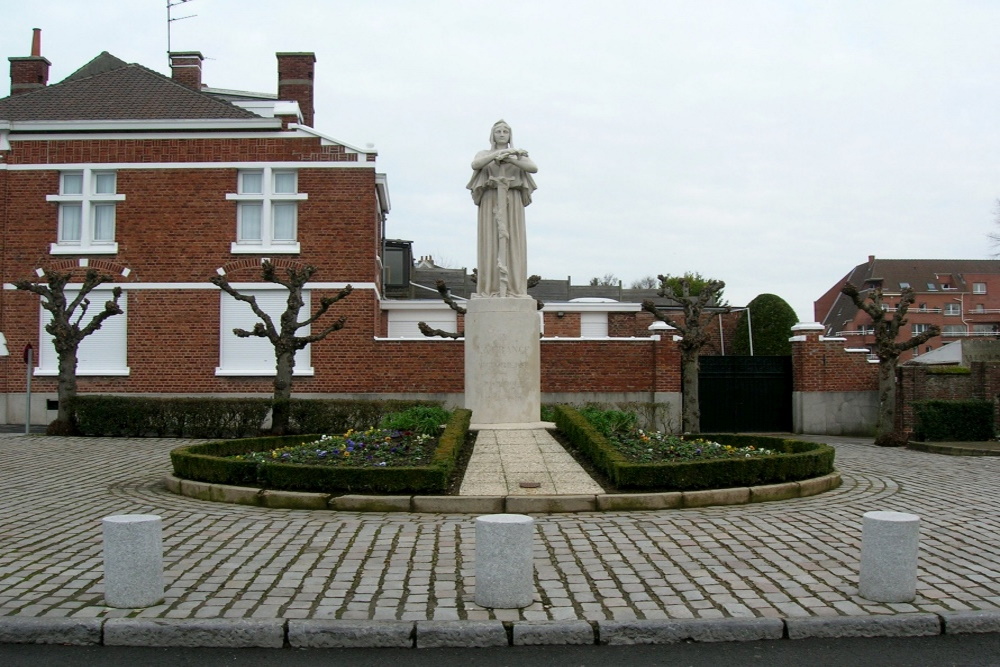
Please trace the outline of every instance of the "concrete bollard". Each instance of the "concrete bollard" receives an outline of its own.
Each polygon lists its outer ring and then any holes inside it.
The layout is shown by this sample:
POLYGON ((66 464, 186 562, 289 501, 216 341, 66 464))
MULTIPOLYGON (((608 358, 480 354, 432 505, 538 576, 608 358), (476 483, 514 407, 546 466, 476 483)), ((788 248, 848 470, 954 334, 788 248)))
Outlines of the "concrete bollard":
POLYGON ((518 514, 495 514, 481 516, 476 518, 475 581, 475 603, 483 607, 492 608, 521 608, 531 605, 534 599, 533 534, 533 518, 518 514))
POLYGON ((155 515, 118 515, 103 518, 105 601, 108 606, 120 608, 137 608, 153 606, 163 600, 164 594, 161 518, 155 515))
POLYGON ((916 597, 917 564, 920 518, 914 514, 886 511, 874 511, 863 514, 863 522, 859 587, 859 596, 876 602, 897 603, 912 601, 916 597))

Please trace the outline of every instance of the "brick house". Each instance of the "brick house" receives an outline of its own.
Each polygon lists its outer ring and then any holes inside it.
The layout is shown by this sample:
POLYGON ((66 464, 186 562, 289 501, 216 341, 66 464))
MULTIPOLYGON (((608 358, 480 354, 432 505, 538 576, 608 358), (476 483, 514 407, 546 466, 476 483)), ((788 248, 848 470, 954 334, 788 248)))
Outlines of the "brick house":
MULTIPOLYGON (((396 264, 393 243, 384 237, 389 201, 386 177, 377 171, 376 151, 349 145, 314 129, 313 95, 315 58, 311 53, 277 53, 277 95, 207 86, 202 79, 203 56, 197 52, 170 53, 170 76, 103 53, 58 83, 48 84, 50 62, 41 55, 37 31, 30 56, 10 58, 11 95, 0 100, 0 228, 3 287, 0 291, 0 333, 5 334, 11 355, 0 358, 0 423, 24 419, 25 368, 19 352, 30 343, 37 352, 33 372, 32 417, 37 424, 51 421, 57 365, 37 296, 12 289, 12 281, 34 278, 41 268, 81 271, 90 266, 115 277, 125 314, 111 318, 80 345, 79 392, 161 395, 267 395, 272 391, 273 350, 265 339, 237 339, 231 329, 253 327, 252 311, 215 288, 208 279, 222 270, 237 289, 253 293, 272 314, 282 310, 285 292, 261 281, 259 266, 265 257, 279 265, 310 264, 319 268, 306 290, 307 306, 351 283, 355 291, 327 317, 347 316, 347 327, 297 355, 294 391, 299 396, 420 396, 461 404, 464 377, 462 341, 418 338, 409 329, 419 317, 455 330, 460 321, 439 302, 388 298, 396 264)), ((679 400, 678 352, 671 336, 651 335, 638 303, 575 302, 542 314, 550 330, 543 345, 542 387, 548 399, 679 400)), ((112 285, 91 294, 94 304, 104 303, 112 285)))
POLYGON ((903 359, 909 359, 955 341, 970 338, 997 337, 1000 333, 1000 260, 877 259, 870 255, 868 261, 856 266, 814 303, 816 321, 823 324, 826 336, 845 338, 848 347, 872 349, 874 342, 873 325, 870 317, 839 291, 845 283, 851 282, 864 294, 876 289, 882 289, 883 301, 891 313, 897 308, 902 289, 908 287, 914 290, 916 299, 907 312, 907 324, 900 337, 908 338, 935 323, 942 329, 942 335, 932 339, 920 348, 904 353, 903 359))

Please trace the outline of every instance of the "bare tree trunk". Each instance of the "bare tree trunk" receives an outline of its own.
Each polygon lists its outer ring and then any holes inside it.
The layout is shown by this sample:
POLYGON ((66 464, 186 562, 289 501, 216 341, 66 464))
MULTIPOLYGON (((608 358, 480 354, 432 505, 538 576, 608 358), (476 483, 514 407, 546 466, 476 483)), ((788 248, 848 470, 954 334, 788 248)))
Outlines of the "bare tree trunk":
POLYGON ((57 383, 58 411, 56 420, 60 425, 57 429, 63 434, 72 434, 76 431, 71 404, 77 393, 77 380, 76 371, 78 359, 76 346, 64 348, 58 351, 58 359, 59 373, 57 383))
POLYGON ((699 385, 698 381, 699 367, 698 350, 691 351, 686 350, 682 351, 682 429, 684 433, 700 433, 700 422, 699 385))
POLYGON ((289 403, 291 395, 292 378, 295 361, 295 349, 276 350, 276 374, 274 386, 271 434, 276 435, 283 435, 288 432, 290 416, 289 403))
POLYGON ((883 446, 900 444, 895 441, 896 381, 897 358, 882 360, 879 366, 878 397, 879 401, 875 438, 875 443, 883 446))

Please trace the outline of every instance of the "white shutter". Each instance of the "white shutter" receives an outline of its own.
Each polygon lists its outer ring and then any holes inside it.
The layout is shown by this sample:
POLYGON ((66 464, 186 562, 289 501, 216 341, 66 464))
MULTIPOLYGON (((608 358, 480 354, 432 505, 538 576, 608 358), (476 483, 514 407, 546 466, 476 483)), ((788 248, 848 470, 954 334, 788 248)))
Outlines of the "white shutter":
MULTIPOLYGON (((130 370, 127 364, 127 293, 123 292, 118 302, 123 314, 109 317, 102 324, 101 328, 81 341, 78 350, 77 376, 128 375, 130 370)), ((58 376, 58 358, 49 333, 44 328, 51 320, 51 313, 40 306, 40 348, 38 352, 38 364, 35 370, 37 376, 58 376)), ((91 304, 79 325, 85 327, 94 315, 102 311, 105 303, 113 298, 111 288, 96 288, 87 296, 91 304)), ((69 301, 75 298, 79 289, 67 285, 65 298, 69 301)), ((79 316, 79 306, 75 314, 79 316)))
POLYGON ((581 315, 581 337, 588 338, 603 338, 608 337, 608 317, 607 312, 583 312, 581 315))
POLYGON ((423 339, 427 338, 419 331, 418 323, 422 321, 434 328, 456 333, 457 327, 457 313, 450 309, 418 309, 416 310, 389 310, 388 315, 388 338, 416 338, 423 339))
MULTIPOLYGON (((274 348, 269 339, 253 336, 246 338, 237 337, 232 330, 236 328, 252 331, 256 323, 261 322, 249 305, 221 292, 220 365, 216 371, 217 375, 250 375, 273 376, 275 372, 275 359, 274 348)), ((288 292, 283 289, 263 290, 238 290, 243 294, 254 296, 259 307, 271 317, 275 327, 280 329, 280 316, 287 306, 288 292)), ((295 375, 312 375, 310 345, 295 354, 295 375)), ((304 304, 299 312, 299 320, 308 318, 311 314, 310 290, 302 290, 304 304)), ((310 334, 310 326, 299 329, 296 336, 304 336, 310 334)))

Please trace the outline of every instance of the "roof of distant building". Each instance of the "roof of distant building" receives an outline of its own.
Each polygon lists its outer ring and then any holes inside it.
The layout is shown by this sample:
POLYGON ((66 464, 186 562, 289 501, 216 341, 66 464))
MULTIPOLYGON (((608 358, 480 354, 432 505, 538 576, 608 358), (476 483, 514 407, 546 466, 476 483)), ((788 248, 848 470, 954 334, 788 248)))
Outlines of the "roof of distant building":
POLYGON ((31 92, 0 99, 0 119, 15 121, 125 120, 148 119, 236 119, 259 118, 256 114, 210 94, 189 88, 164 75, 137 64, 129 64, 104 51, 61 82, 40 88, 31 92))

